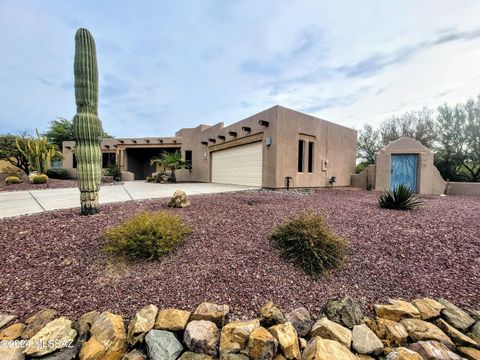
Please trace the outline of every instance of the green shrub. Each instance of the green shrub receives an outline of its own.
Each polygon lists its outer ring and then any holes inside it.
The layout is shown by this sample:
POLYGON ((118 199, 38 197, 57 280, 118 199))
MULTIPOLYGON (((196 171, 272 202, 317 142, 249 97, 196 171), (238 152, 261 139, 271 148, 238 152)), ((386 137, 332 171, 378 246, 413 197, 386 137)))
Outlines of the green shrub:
POLYGON ((414 191, 407 186, 402 184, 391 190, 385 191, 380 194, 379 201, 379 206, 383 208, 395 209, 406 210, 411 210, 421 205, 422 201, 418 198, 414 191))
POLYGON ((5 178, 5 183, 8 185, 14 184, 18 184, 22 182, 18 176, 9 176, 5 178))
POLYGON ((192 231, 189 227, 185 225, 180 217, 165 211, 160 212, 143 212, 136 215, 114 228, 108 229, 105 234, 106 242, 105 251, 132 259, 142 258, 145 259, 157 259, 174 251, 176 245, 183 242, 187 235, 192 231))
POLYGON ((39 173, 32 176, 32 183, 35 184, 44 184, 48 182, 48 176, 44 174, 39 173))
POLYGON ((146 182, 153 182, 154 180, 155 179, 151 176, 147 176, 146 178, 146 182))
POLYGON ((46 174, 49 178, 56 179, 68 179, 69 177, 67 170, 63 168, 49 168, 46 173, 46 174))
POLYGON ((270 240, 280 249, 283 258, 300 266, 307 274, 316 275, 323 273, 324 271, 338 267, 344 262, 346 249, 347 245, 347 241, 333 232, 328 226, 324 218, 319 214, 312 212, 306 212, 297 217, 290 219, 276 227, 274 231, 270 236, 270 240))
POLYGON ((112 176, 115 181, 121 181, 122 179, 122 174, 120 168, 117 164, 113 164, 113 165, 108 166, 105 172, 105 175, 110 176, 112 176))

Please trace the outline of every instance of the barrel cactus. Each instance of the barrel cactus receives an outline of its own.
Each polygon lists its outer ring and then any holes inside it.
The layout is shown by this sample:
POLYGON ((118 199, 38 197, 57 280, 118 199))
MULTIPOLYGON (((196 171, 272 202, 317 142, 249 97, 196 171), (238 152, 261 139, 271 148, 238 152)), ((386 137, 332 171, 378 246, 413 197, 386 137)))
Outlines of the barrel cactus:
POLYGON ((77 112, 73 120, 74 134, 76 142, 77 175, 80 194, 82 215, 90 215, 98 213, 99 209, 98 202, 98 197, 101 178, 101 149, 100 144, 103 131, 101 122, 98 116, 98 74, 95 41, 88 30, 82 28, 77 31, 75 38, 75 57, 74 61, 75 93, 77 112))

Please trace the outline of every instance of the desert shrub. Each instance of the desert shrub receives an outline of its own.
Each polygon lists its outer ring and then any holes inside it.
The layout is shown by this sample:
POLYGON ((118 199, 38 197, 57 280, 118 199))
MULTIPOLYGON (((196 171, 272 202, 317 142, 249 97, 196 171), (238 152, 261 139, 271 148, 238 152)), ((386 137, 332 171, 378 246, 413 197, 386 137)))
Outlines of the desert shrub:
POLYGON ((5 178, 5 183, 8 185, 14 184, 18 184, 22 182, 18 176, 9 176, 5 178))
POLYGON ((105 175, 110 176, 112 176, 115 181, 121 181, 122 179, 122 174, 120 168, 117 164, 113 164, 113 165, 108 166, 105 172, 105 175))
POLYGON ((283 258, 300 266, 307 274, 316 275, 323 273, 327 270, 339 267, 345 261, 345 254, 347 245, 347 241, 333 232, 329 227, 325 220, 320 214, 312 212, 306 212, 297 217, 290 219, 276 227, 270 236, 270 240, 280 249, 283 258))
POLYGON ((379 201, 379 206, 383 208, 395 209, 404 210, 411 210, 421 205, 422 201, 418 197, 414 191, 407 186, 402 184, 391 190, 385 191, 380 194, 379 201))
POLYGON ((157 259, 174 251, 176 245, 182 243, 191 231, 189 227, 185 225, 180 217, 165 211, 160 212, 142 212, 132 217, 116 227, 108 229, 105 234, 107 242, 105 248, 107 252, 133 259, 141 258, 146 259, 157 259))
POLYGON ((63 168, 49 168, 46 173, 46 174, 49 178, 56 179, 68 179, 69 177, 67 170, 63 168))
POLYGON ((151 176, 147 176, 146 178, 146 182, 153 182, 154 180, 155 179, 151 176))
POLYGON ((39 173, 32 176, 32 183, 35 184, 44 184, 48 182, 48 176, 44 174, 39 173))

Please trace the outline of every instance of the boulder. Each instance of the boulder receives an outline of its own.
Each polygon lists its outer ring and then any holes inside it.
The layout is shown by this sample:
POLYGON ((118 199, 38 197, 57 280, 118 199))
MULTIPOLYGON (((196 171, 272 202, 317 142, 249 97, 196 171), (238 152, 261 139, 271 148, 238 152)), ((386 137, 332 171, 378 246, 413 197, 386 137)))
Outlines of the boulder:
POLYGON ((268 329, 273 336, 277 339, 279 346, 282 352, 286 359, 300 359, 301 355, 299 347, 299 343, 297 334, 295 329, 290 322, 284 323, 273 326, 268 329))
POLYGON ((82 315, 81 315, 73 325, 73 327, 77 332, 79 341, 82 343, 88 340, 90 329, 93 324, 100 315, 101 314, 97 311, 91 311, 82 315))
POLYGON ((77 335, 77 332, 71 328, 72 322, 68 319, 64 317, 61 317, 50 322, 33 336, 28 343, 24 351, 25 354, 31 356, 40 356, 48 354, 60 349, 73 345, 72 344, 77 335))
POLYGON ((325 306, 325 313, 329 319, 350 329, 355 325, 361 324, 363 320, 363 314, 360 305, 351 298, 346 296, 342 298, 339 297, 328 300, 325 306))
POLYGON ((254 330, 259 328, 260 324, 259 319, 247 321, 237 321, 231 322, 227 324, 223 327, 221 331, 220 344, 220 354, 233 353, 237 353, 246 348, 248 344, 249 337, 254 330))
POLYGON ((285 318, 282 312, 272 301, 268 301, 267 303, 263 305, 259 311, 259 316, 261 325, 265 327, 269 327, 275 325, 285 323, 285 318))
POLYGON ((480 350, 469 347, 458 347, 457 350, 462 356, 469 360, 480 360, 480 350))
POLYGON ((311 337, 318 336, 322 338, 327 339, 338 341, 343 344, 348 348, 350 348, 352 340, 352 332, 347 328, 337 323, 332 321, 325 317, 326 318, 319 319, 313 326, 310 335, 311 337))
POLYGON ((218 350, 218 345, 220 337, 220 334, 218 329, 214 322, 205 320, 193 320, 187 324, 184 334, 184 342, 190 351, 210 355, 216 357, 218 350))
POLYGON ((312 320, 309 312, 305 307, 300 307, 286 314, 285 320, 292 323, 297 332, 298 336, 303 337, 309 334, 313 324, 313 320, 312 320))
POLYGON ((5 314, 1 314, 0 312, 0 329, 2 328, 9 323, 15 319, 16 317, 15 315, 5 314))
POLYGON ((303 360, 358 360, 356 356, 346 347, 342 344, 336 341, 322 338, 318 336, 314 336, 308 343, 304 351, 302 359, 303 360))
POLYGON ((185 328, 190 318, 191 314, 190 312, 173 308, 167 308, 159 311, 155 323, 154 328, 157 329, 171 331, 175 332, 178 331, 184 331, 185 328))
POLYGON ((40 311, 26 320, 27 327, 22 334, 21 338, 26 340, 32 337, 41 329, 55 318, 57 314, 56 310, 49 309, 45 309, 40 311))
POLYGON ((415 306, 408 302, 401 300, 394 300, 390 299, 388 304, 374 305, 375 310, 378 317, 394 321, 399 321, 406 318, 413 318, 420 319, 420 312, 415 306))
POLYGON ((423 360, 421 355, 413 351, 403 347, 393 349, 385 358, 385 360, 423 360))
POLYGON ((399 346, 403 346, 407 343, 408 333, 404 326, 397 322, 386 319, 378 318, 375 320, 370 320, 366 322, 367 325, 382 341, 385 347, 399 346))
POLYGON ((420 341, 410 345, 409 349, 416 352, 422 356, 423 360, 463 360, 461 357, 450 350, 443 344, 439 342, 435 341, 420 341))
POLYGON ((145 341, 149 357, 152 360, 176 360, 179 356, 183 350, 183 346, 177 339, 173 333, 163 330, 151 330, 145 337, 145 341))
POLYGON ((251 360, 272 360, 277 352, 278 342, 276 338, 268 331, 264 327, 259 327, 251 333, 249 340, 249 356, 251 360))
POLYGON ((21 347, 1 347, 0 345, 0 359, 3 360, 24 360, 25 356, 21 347))
POLYGON ((168 207, 180 208, 184 208, 190 206, 190 201, 189 201, 185 192, 180 190, 176 190, 173 195, 168 204, 168 207))
POLYGON ((22 323, 16 323, 11 325, 0 331, 0 341, 3 340, 15 340, 19 338, 23 333, 26 328, 26 325, 22 323))
POLYGON ((468 334, 469 338, 470 337, 479 344, 480 344, 480 321, 477 321, 471 328, 468 334))
POLYGON ((136 349, 133 350, 123 356, 121 360, 148 360, 148 358, 146 354, 143 351, 136 349))
POLYGON ((190 320, 203 320, 210 321, 216 324, 221 329, 225 323, 226 318, 229 313, 229 305, 219 305, 212 303, 206 302, 202 302, 196 309, 192 315, 190 320))
POLYGON ((464 332, 471 326, 475 323, 475 320, 467 313, 453 304, 444 299, 440 299, 439 302, 446 307, 441 312, 442 317, 451 325, 461 331, 464 332))
POLYGON ((443 331, 454 342, 456 346, 475 347, 479 347, 479 344, 475 341, 461 332, 459 331, 442 319, 436 319, 435 323, 439 329, 443 331))
POLYGON ((352 347, 357 353, 362 354, 374 354, 379 355, 383 350, 383 343, 367 325, 362 324, 360 325, 354 325, 352 332, 352 347))
POLYGON ((214 358, 210 356, 205 354, 201 354, 187 351, 188 352, 183 353, 181 357, 177 360, 214 360, 214 358))
POLYGON ((103 312, 98 317, 93 324, 90 330, 91 337, 82 347, 80 353, 80 360, 100 360, 104 359, 113 360, 119 360, 126 350, 126 333, 124 323, 122 316, 113 314, 109 312, 103 312))
POLYGON ((439 317, 441 313, 445 306, 433 299, 427 298, 417 299, 412 301, 412 303, 418 310, 420 314, 420 318, 423 320, 427 320, 439 317))
POLYGON ((135 316, 130 323, 128 327, 127 340, 130 346, 133 346, 139 342, 142 343, 147 332, 153 329, 158 312, 158 308, 154 305, 148 305, 141 309, 135 316))
POLYGON ((450 338, 442 331, 438 327, 431 323, 422 320, 416 319, 405 319, 400 322, 404 325, 410 337, 414 341, 424 341, 433 340, 438 341, 444 344, 450 348, 454 348, 454 345, 450 338))

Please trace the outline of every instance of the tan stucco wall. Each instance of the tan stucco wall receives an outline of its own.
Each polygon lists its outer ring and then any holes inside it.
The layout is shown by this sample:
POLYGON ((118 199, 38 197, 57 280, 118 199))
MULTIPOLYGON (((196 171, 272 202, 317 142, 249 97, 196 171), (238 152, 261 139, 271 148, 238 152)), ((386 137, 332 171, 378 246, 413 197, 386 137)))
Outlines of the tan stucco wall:
POLYGON ((358 174, 353 174, 351 177, 351 186, 354 187, 360 188, 365 190, 369 189, 371 190, 375 188, 375 175, 376 173, 374 164, 370 164, 365 168, 358 174))
POLYGON ((447 187, 446 194, 449 195, 465 195, 480 196, 480 183, 462 182, 448 182, 447 187))
POLYGON ((443 194, 445 189, 445 183, 437 169, 434 165, 434 155, 433 151, 424 146, 419 142, 411 138, 404 137, 392 142, 378 152, 377 151, 375 163, 376 167, 375 186, 375 190, 386 190, 390 188, 391 154, 418 154, 417 165, 417 192, 420 194, 443 194))

